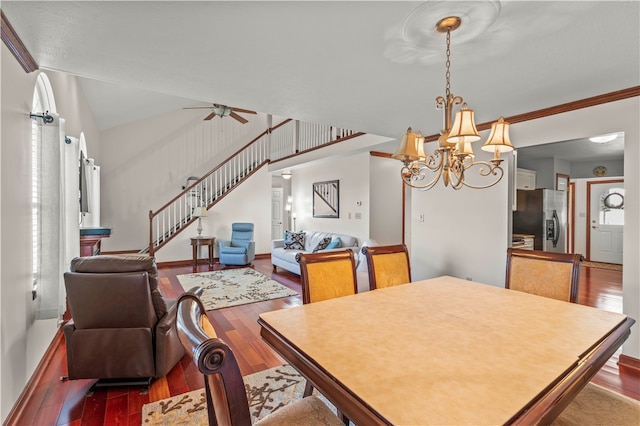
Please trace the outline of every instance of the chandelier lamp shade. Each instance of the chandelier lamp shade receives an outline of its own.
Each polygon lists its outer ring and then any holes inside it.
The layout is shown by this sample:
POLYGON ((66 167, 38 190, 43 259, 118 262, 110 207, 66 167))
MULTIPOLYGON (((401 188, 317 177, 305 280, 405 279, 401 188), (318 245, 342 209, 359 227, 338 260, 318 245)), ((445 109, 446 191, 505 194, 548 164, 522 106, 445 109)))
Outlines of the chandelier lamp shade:
POLYGON ((450 47, 451 33, 461 25, 461 18, 452 16, 441 19, 435 26, 437 32, 446 34, 446 87, 445 96, 436 97, 436 108, 443 110, 444 119, 443 128, 437 141, 437 146, 431 154, 425 154, 425 139, 420 132, 413 133, 411 126, 403 135, 399 147, 392 157, 403 162, 401 176, 404 182, 411 187, 422 190, 432 189, 441 178, 444 185, 458 190, 465 186, 474 189, 484 189, 495 185, 502 179, 504 172, 501 166, 502 160, 499 155, 514 149, 509 137, 509 124, 501 116, 498 121, 492 124, 488 139, 481 148, 483 151, 494 152, 494 157, 489 161, 475 161, 472 143, 482 139, 476 128, 474 117, 474 110, 468 108, 462 97, 453 95, 450 90, 450 47), (479 186, 465 181, 465 172, 474 167, 483 181, 479 186), (453 121, 454 106, 459 106, 453 121))

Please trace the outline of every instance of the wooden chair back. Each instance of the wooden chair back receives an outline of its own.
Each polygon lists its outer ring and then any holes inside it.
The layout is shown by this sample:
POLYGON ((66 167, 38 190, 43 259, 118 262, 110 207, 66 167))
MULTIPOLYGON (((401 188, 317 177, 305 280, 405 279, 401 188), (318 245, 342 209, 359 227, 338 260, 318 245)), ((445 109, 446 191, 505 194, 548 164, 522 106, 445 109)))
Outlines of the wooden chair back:
POLYGON ((296 259, 300 265, 302 286, 303 304, 350 295, 357 293, 357 285, 354 253, 350 250, 309 253, 298 253, 296 259))
POLYGON ((199 371, 204 375, 209 425, 223 425, 240 426, 251 425, 251 420, 248 401, 242 376, 235 357, 228 345, 222 340, 218 338, 205 313, 205 309, 199 297, 203 290, 197 287, 181 295, 178 300, 177 315, 176 319, 178 336, 187 353, 191 356, 199 371))
POLYGON ((411 282, 411 275, 409 255, 407 247, 403 244, 398 245, 376 246, 367 246, 362 248, 362 252, 366 256, 370 286, 370 290, 404 284, 411 282))
POLYGON ((505 287, 537 295, 575 303, 577 302, 579 281, 580 263, 583 257, 579 254, 571 254, 547 252, 509 248, 507 252, 507 259, 505 287))
MULTIPOLYGON (((192 358, 198 369, 204 375, 208 420, 209 426, 250 426, 252 422, 244 381, 232 350, 224 341, 216 337, 216 333, 208 319, 201 301, 202 288, 195 287, 178 297, 176 325, 179 340, 192 358)), ((345 423, 338 418, 325 403, 315 396, 310 396, 279 407, 256 422, 254 426, 312 425, 333 426, 344 426, 345 423)))

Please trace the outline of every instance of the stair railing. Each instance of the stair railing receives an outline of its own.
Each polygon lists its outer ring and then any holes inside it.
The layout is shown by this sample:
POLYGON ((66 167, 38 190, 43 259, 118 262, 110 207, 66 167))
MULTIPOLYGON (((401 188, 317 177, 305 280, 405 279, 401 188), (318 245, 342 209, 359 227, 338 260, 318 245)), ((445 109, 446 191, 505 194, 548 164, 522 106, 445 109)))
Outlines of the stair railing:
POLYGON ((149 245, 141 251, 153 256, 157 250, 164 246, 180 232, 199 217, 194 213, 195 209, 204 207, 208 210, 240 183, 245 180, 263 166, 272 161, 281 160, 305 152, 362 135, 364 133, 328 126, 287 119, 277 125, 269 128, 202 177, 187 187, 179 194, 155 212, 149 210, 149 245))

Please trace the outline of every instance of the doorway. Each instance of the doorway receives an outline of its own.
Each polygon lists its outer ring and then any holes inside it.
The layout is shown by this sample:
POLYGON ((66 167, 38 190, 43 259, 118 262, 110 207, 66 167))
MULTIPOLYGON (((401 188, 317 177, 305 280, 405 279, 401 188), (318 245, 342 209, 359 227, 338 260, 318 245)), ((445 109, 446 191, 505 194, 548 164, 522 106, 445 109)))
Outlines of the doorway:
POLYGON ((284 232, 283 213, 284 210, 283 205, 283 200, 284 192, 283 188, 279 187, 280 188, 272 188, 271 205, 272 236, 272 240, 281 238, 284 232))
POLYGON ((586 231, 587 239, 586 259, 592 261, 619 264, 623 263, 624 204, 624 181, 620 179, 587 182, 587 227, 586 231))

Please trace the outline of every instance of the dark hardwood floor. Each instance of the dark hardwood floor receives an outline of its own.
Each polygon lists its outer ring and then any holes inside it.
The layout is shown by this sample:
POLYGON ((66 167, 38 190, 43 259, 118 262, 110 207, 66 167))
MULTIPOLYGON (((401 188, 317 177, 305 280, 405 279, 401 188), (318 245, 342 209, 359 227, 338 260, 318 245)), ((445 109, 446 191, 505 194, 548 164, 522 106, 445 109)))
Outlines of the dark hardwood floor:
MULTIPOLYGON (((66 362, 64 339, 59 333, 53 341, 48 355, 43 360, 26 391, 20 408, 8 420, 7 425, 124 425, 141 426, 141 411, 143 404, 203 387, 203 380, 194 365, 185 356, 167 376, 153 382, 147 394, 141 394, 139 388, 116 388, 96 390, 91 396, 84 396, 94 381, 88 380, 60 381, 60 377, 66 374, 66 362)), ((259 313, 301 305, 300 295, 285 298, 211 311, 207 313, 219 336, 231 346, 237 358, 242 374, 246 375, 280 365, 285 362, 260 339, 257 321, 259 313)), ((622 272, 582 267, 578 303, 618 312, 622 310, 622 272)), ((618 351, 596 376, 593 382, 633 398, 640 400, 640 375, 636 370, 617 368, 618 351)), ((183 290, 175 276, 192 272, 191 266, 159 266, 160 289, 167 298, 175 297, 183 290)), ((257 259, 254 264, 254 268, 300 293, 300 277, 280 270, 273 276, 270 259, 257 259)), ((200 271, 208 270, 207 265, 200 265, 200 271)))

